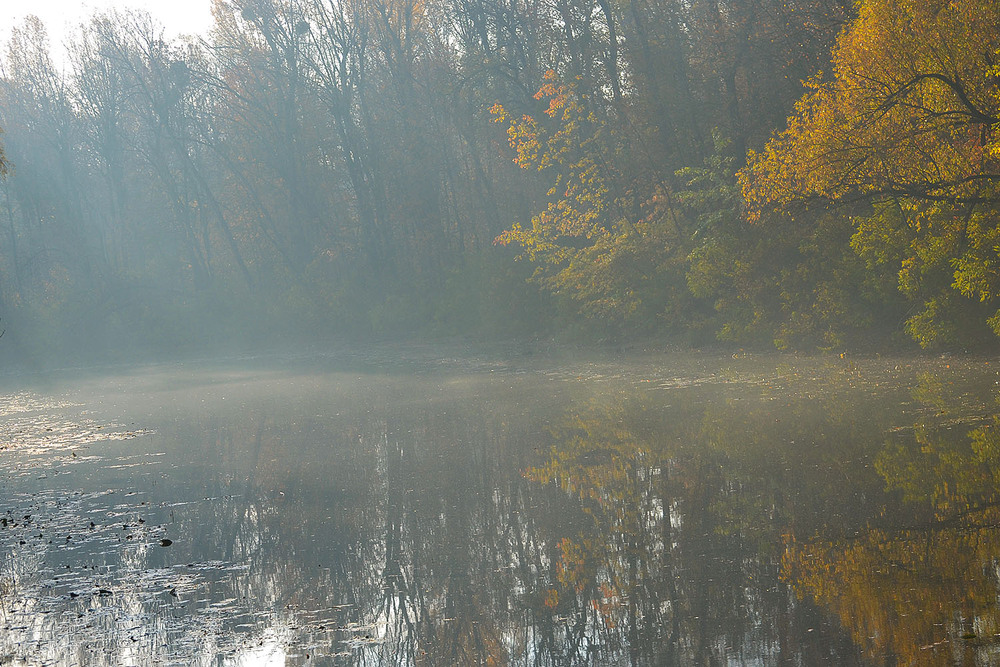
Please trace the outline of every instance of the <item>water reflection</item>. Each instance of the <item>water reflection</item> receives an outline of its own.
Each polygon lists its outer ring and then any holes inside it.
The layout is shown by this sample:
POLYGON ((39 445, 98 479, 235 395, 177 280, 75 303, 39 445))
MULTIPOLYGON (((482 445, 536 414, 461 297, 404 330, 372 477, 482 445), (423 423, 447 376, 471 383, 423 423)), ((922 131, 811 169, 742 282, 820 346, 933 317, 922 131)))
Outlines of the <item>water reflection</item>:
POLYGON ((997 376, 984 363, 777 362, 739 359, 689 365, 671 374, 667 362, 529 368, 441 363, 397 373, 161 368, 132 375, 83 381, 60 395, 17 394, 18 442, 6 434, 0 533, 0 656, 14 664, 357 664, 361 665, 816 664, 995 662, 998 534, 996 460, 1000 451, 1000 410, 988 395, 997 376), (46 439, 51 424, 81 425, 77 441, 66 425, 52 447, 27 446, 46 439))
POLYGON ((970 403, 970 394, 935 375, 924 372, 911 392, 915 403, 922 408, 911 428, 894 428, 874 462, 887 490, 902 498, 902 506, 894 513, 870 516, 853 537, 834 539, 823 535, 802 541, 791 539, 783 561, 785 575, 801 596, 811 597, 833 612, 869 655, 890 657, 902 664, 996 664, 1000 657, 1000 618, 997 607, 1000 543, 1000 494, 997 465, 1000 461, 1000 416, 970 403))

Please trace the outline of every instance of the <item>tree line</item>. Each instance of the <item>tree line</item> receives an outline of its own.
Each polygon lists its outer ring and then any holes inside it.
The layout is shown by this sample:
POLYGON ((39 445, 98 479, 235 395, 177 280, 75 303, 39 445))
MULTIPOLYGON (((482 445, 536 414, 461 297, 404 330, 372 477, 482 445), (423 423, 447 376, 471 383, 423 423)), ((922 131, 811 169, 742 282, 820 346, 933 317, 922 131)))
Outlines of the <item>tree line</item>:
POLYGON ((95 14, 68 39, 63 60, 52 59, 43 23, 32 17, 13 30, 0 66, 0 123, 9 173, 0 186, 0 309, 21 354, 40 354, 85 340, 117 349, 262 342, 277 335, 358 337, 455 334, 509 338, 567 331, 598 340, 660 335, 673 340, 813 349, 913 338, 925 347, 989 343, 1000 329, 997 225, 1000 11, 997 1, 811 0, 213 0, 214 25, 208 35, 168 40, 156 18, 137 10, 95 14))

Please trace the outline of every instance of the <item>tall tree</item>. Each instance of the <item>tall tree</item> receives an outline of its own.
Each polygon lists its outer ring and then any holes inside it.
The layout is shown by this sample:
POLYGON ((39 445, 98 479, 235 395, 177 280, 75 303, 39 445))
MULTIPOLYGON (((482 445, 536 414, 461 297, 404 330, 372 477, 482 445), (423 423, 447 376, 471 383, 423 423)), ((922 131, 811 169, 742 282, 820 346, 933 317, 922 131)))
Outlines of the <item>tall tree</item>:
MULTIPOLYGON (((996 58, 1000 48, 1000 3, 965 0, 922 2, 911 0, 867 0, 859 5, 859 17, 840 37, 834 56, 834 77, 812 79, 809 92, 798 102, 787 128, 759 153, 753 153, 740 179, 751 217, 799 202, 847 202, 865 200, 877 202, 874 213, 859 220, 853 245, 871 264, 896 268, 901 289, 924 304, 924 310, 909 320, 908 330, 925 346, 945 340, 958 329, 947 322, 957 313, 977 310, 956 305, 952 290, 984 304, 994 304, 1000 294, 997 211, 1000 201, 1000 99, 996 58)), ((1000 335, 1000 310, 989 316, 989 326, 1000 335)))

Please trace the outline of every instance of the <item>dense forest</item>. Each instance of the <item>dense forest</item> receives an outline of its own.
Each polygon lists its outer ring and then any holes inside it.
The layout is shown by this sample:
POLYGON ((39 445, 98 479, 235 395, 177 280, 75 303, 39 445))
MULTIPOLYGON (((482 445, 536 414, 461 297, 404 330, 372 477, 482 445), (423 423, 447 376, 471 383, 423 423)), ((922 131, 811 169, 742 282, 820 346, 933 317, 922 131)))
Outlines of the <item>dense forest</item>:
POLYGON ((95 354, 122 356, 335 340, 461 336, 482 340, 664 340, 682 344, 791 349, 970 348, 996 345, 1000 317, 1000 0, 213 0, 214 27, 208 35, 169 41, 155 17, 135 11, 96 14, 70 38, 64 59, 52 56, 43 23, 31 18, 14 29, 0 64, 0 109, 5 177, 0 184, 0 352, 7 363, 95 354))

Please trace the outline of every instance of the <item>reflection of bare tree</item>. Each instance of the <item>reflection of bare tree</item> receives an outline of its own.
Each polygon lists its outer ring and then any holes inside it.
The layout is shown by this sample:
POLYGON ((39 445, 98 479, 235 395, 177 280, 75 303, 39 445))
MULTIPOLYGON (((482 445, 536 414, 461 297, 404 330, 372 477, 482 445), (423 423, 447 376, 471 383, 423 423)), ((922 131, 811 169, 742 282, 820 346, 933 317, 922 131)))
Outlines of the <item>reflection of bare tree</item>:
MULTIPOLYGON (((378 590, 382 596, 372 608, 371 625, 384 632, 384 641, 368 650, 378 664, 395 664, 401 660, 423 664, 502 664, 504 652, 491 616, 493 605, 477 580, 482 573, 477 562, 488 559, 494 554, 481 551, 482 541, 475 538, 481 514, 490 508, 471 492, 476 479, 469 476, 468 460, 448 458, 444 469, 428 462, 442 459, 419 447, 415 437, 402 438, 388 427, 376 434, 380 473, 377 485, 383 501, 384 544, 378 590), (427 479, 436 481, 428 487, 427 479)), ((462 432, 467 424, 443 424, 444 433, 429 430, 418 434, 423 443, 469 442, 468 434, 462 432)), ((444 446, 459 457, 459 447, 444 446)))
MULTIPOLYGON (((866 444, 866 415, 842 405, 790 400, 778 422, 769 401, 727 403, 709 386, 671 394, 669 410, 653 393, 582 391, 582 398, 535 377, 449 381, 441 378, 353 378, 299 379, 301 389, 233 384, 212 387, 225 401, 192 396, 180 422, 149 423, 171 463, 126 480, 137 493, 133 500, 113 500, 136 536, 143 517, 146 547, 106 568, 106 618, 139 617, 150 634, 137 641, 105 627, 93 637, 67 635, 65 650, 90 650, 113 636, 143 657, 207 662, 218 653, 274 650, 292 665, 319 658, 333 664, 494 665, 673 664, 857 662, 857 649, 807 600, 797 600, 780 580, 781 535, 842 529, 846 509, 875 507, 844 496, 838 474, 849 474, 870 498, 878 495, 882 483, 859 456, 855 468, 843 469, 831 450, 855 454, 866 444), (116 593, 126 582, 140 593, 131 600, 116 593), (174 539, 169 550, 155 546, 163 534, 174 539)), ((90 552, 76 552, 74 571, 124 547, 94 538, 90 552)), ((68 522, 101 503, 92 497, 62 512, 68 522)), ((63 616, 34 614, 54 634, 68 627, 63 616)), ((109 472, 93 461, 94 483, 107 489, 109 472)))
MULTIPOLYGON (((764 465, 750 466, 749 479, 732 470, 733 459, 710 444, 721 432, 716 414, 701 422, 704 408, 696 401, 684 409, 697 419, 682 432, 664 423, 662 414, 630 401, 595 405, 546 434, 537 426, 551 413, 525 414, 513 421, 494 395, 492 404, 449 402, 446 416, 438 404, 389 406, 363 418, 337 439, 362 443, 349 458, 349 470, 327 470, 331 484, 352 486, 348 516, 327 528, 346 544, 335 549, 343 563, 319 586, 351 591, 346 631, 337 636, 360 664, 485 664, 542 665, 627 663, 632 664, 704 664, 734 656, 771 662, 816 658, 802 649, 807 636, 845 664, 855 659, 852 648, 824 630, 811 606, 789 598, 772 557, 784 514, 773 512, 775 488, 756 474, 776 475, 764 465), (547 462, 532 453, 549 444, 547 462), (770 506, 772 523, 758 514, 770 506)), ((764 429, 754 444, 733 442, 737 456, 742 445, 755 461, 775 434, 764 429)), ((732 419, 730 436, 744 437, 745 419, 732 419)), ((317 497, 301 499, 307 515, 321 505, 317 497)), ((300 495, 309 486, 300 479, 286 485, 300 495)), ((302 469, 300 477, 320 474, 302 469)))

